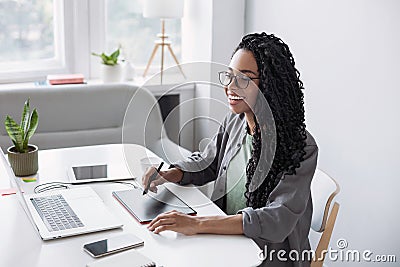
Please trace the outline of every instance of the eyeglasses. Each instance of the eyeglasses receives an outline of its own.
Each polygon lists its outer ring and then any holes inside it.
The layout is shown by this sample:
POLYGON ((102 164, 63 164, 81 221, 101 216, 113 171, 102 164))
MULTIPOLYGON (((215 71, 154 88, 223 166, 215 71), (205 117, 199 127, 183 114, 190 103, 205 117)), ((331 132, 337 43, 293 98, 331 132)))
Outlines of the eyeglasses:
POLYGON ((234 75, 233 74, 233 73, 225 71, 221 71, 217 73, 219 74, 219 80, 220 82, 223 86, 227 86, 231 83, 233 79, 235 80, 235 84, 237 88, 242 89, 246 89, 251 81, 256 79, 260 79, 259 77, 255 78, 252 78, 242 74, 234 75))

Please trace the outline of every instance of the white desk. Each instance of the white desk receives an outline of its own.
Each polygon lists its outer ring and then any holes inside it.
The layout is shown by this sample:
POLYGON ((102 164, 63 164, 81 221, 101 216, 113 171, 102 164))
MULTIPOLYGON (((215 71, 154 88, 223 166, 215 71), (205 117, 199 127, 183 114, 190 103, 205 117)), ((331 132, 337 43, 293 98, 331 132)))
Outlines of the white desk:
MULTIPOLYGON (((170 231, 154 234, 134 220, 111 195, 111 191, 128 189, 127 185, 112 183, 103 183, 91 185, 114 214, 119 217, 124 224, 124 228, 49 241, 42 241, 27 218, 15 195, 0 197, 0 266, 27 267, 38 266, 42 267, 53 266, 79 267, 95 260, 82 250, 83 244, 126 232, 134 233, 145 241, 145 245, 137 250, 155 261, 160 266, 254 266, 259 263, 258 256, 259 248, 252 240, 243 236, 203 235, 187 236, 170 231)), ((133 169, 132 174, 139 177, 143 174, 138 160, 151 152, 137 145, 124 145, 117 144, 97 146, 70 148, 39 151, 39 170, 38 179, 40 183, 51 181, 66 181, 66 167, 78 164, 106 163, 110 165, 121 166, 120 170, 121 174, 130 175, 125 163, 123 150, 127 151, 129 164, 133 169)), ((209 200, 196 188, 181 187, 173 184, 167 186, 197 211, 199 215, 218 215, 224 213, 209 200)), ((26 192, 30 191, 37 183, 23 183, 26 192)), ((0 172, 0 180, 6 179, 4 172, 0 172)))

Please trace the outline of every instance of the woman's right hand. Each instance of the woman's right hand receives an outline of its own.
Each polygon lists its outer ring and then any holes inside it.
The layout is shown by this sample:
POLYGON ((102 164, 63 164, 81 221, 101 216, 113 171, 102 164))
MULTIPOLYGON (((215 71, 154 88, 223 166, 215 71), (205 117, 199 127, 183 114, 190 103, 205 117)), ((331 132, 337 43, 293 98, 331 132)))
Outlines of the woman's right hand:
MULTIPOLYGON (((183 173, 180 169, 176 168, 172 168, 165 171, 160 171, 156 179, 151 182, 150 185, 149 190, 156 193, 157 191, 157 186, 162 184, 166 182, 172 182, 176 183, 182 180, 183 174, 183 173)), ((143 188, 147 188, 146 187, 148 183, 149 179, 154 172, 156 172, 156 168, 154 167, 149 167, 144 174, 142 178, 142 182, 143 188)))

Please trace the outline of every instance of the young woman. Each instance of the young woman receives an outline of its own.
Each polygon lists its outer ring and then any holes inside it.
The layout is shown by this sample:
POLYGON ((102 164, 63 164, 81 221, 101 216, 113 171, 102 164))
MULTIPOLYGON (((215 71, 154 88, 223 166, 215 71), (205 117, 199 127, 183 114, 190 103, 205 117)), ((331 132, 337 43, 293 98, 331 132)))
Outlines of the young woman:
MULTIPOLYGON (((312 136, 306 131, 303 96, 303 86, 292 55, 287 45, 280 39, 273 35, 255 33, 244 36, 233 55, 228 70, 219 73, 220 81, 224 88, 232 113, 226 117, 213 140, 204 151, 194 153, 186 160, 174 163, 169 170, 160 172, 159 178, 151 183, 151 189, 156 191, 156 186, 167 180, 175 183, 202 185, 210 181, 216 181, 212 199, 229 215, 223 216, 190 216, 174 211, 161 214, 150 223, 148 228, 155 233, 170 230, 189 235, 202 233, 225 234, 242 234, 251 238, 264 250, 268 252, 284 250, 286 261, 277 258, 276 254, 266 256, 267 266, 309 266, 310 262, 306 259, 289 257, 289 252, 295 250, 300 256, 302 251, 310 249, 308 237, 312 214, 312 203, 310 191, 310 185, 316 167, 318 148, 312 136), (263 98, 268 105, 262 106, 263 98), (272 116, 264 116, 270 112, 272 116)), ((155 171, 151 168, 143 177, 143 184, 147 183, 149 176, 155 171)))

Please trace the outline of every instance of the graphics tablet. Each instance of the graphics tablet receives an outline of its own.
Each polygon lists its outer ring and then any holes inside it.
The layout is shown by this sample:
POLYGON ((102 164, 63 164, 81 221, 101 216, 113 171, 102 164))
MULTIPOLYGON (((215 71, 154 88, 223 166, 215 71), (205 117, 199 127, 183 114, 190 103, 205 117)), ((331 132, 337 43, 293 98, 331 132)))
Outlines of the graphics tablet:
POLYGON ((113 181, 128 180, 134 179, 136 177, 123 176, 119 175, 118 169, 122 166, 115 166, 112 168, 106 164, 100 164, 98 165, 74 166, 70 167, 67 171, 70 182, 74 184, 84 183, 101 182, 113 181))
POLYGON ((198 213, 190 207, 178 197, 164 186, 159 186, 157 194, 150 192, 143 196, 143 191, 140 189, 135 189, 119 191, 116 191, 112 193, 115 198, 142 224, 147 223, 154 219, 159 214, 173 210, 187 214, 194 215, 198 213))

